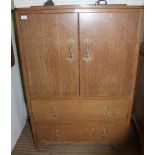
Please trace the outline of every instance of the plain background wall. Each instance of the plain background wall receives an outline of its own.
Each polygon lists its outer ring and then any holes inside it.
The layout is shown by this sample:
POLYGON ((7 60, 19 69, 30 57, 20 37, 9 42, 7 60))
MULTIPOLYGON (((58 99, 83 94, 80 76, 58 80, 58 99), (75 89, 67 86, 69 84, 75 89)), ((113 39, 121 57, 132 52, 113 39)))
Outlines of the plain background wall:
POLYGON ((11 37, 14 52, 15 60, 15 64, 11 69, 11 149, 12 151, 22 131, 23 127, 24 127, 26 122, 26 118, 27 114, 26 113, 25 102, 24 100, 22 87, 21 83, 21 79, 19 70, 19 66, 17 57, 17 53, 15 39, 14 31, 13 26, 13 21, 11 27, 12 32, 11 37))
MULTIPOLYGON (((14 51, 15 59, 15 65, 12 67, 11 72, 11 149, 13 150, 14 147, 24 127, 26 120, 26 116, 27 116, 26 112, 25 103, 23 95, 23 92, 21 83, 21 79, 20 75, 19 66, 18 62, 16 45, 14 32, 13 23, 13 21, 11 26, 12 34, 12 42, 14 51)), ((42 4, 47 0, 14 0, 14 3, 16 7, 20 7, 34 5, 38 5, 42 4)), ((110 3, 117 3, 115 4, 125 3, 133 5, 140 5, 144 4, 144 0, 107 0, 109 4, 110 3)), ((93 5, 96 0, 74 0, 74 3, 75 2, 79 4, 88 3, 92 3, 93 5)), ((58 4, 73 4, 73 1, 73 0, 57 0, 57 5, 58 4)), ((12 4, 12 10, 13 8, 13 2, 12 4)), ((54 0, 55 1, 56 3, 56 0, 54 0)))
MULTIPOLYGON (((47 1, 48 0, 14 0, 14 6, 17 7, 26 7, 30 6, 43 5, 43 3, 47 1)), ((53 0, 53 2, 57 5, 61 5, 65 4, 63 5, 72 4, 96 4, 94 3, 98 0, 53 0)), ((122 4, 137 5, 142 5, 144 4, 144 0, 107 0, 108 4, 122 4)))

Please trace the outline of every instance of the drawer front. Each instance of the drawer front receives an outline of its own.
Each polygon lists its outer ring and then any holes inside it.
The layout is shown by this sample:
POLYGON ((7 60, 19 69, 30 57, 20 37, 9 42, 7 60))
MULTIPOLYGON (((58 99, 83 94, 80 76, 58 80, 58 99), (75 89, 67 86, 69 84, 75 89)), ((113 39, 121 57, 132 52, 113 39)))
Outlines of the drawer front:
POLYGON ((31 101, 33 117, 35 121, 41 121, 46 122, 44 121, 59 122, 64 122, 68 123, 74 121, 78 121, 80 122, 84 120, 91 121, 126 121, 128 118, 128 111, 130 103, 130 101, 128 100, 123 99, 121 100, 55 100, 51 101, 41 100, 36 101, 36 100, 31 101))
POLYGON ((61 124, 41 123, 35 123, 36 133, 38 142, 40 145, 47 144, 58 144, 81 143, 89 143, 118 144, 122 144, 126 141, 127 133, 127 125, 125 124, 111 124, 95 123, 97 122, 91 123, 89 122, 80 124, 76 122, 75 124, 61 124))

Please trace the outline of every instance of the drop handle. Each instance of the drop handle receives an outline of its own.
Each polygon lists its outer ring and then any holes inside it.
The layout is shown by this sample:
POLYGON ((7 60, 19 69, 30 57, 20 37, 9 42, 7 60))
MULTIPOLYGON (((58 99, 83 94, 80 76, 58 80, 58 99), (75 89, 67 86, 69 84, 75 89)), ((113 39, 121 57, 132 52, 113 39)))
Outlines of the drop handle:
POLYGON ((54 136, 56 140, 59 139, 60 135, 58 134, 58 130, 55 130, 55 136, 54 136))
POLYGON ((103 111, 103 116, 106 117, 108 113, 105 111, 104 113, 103 111))
POLYGON ((90 61, 92 58, 89 52, 90 46, 91 46, 91 42, 90 39, 86 39, 85 42, 85 54, 83 58, 84 61, 90 61))
POLYGON ((70 61, 74 61, 75 59, 75 57, 73 53, 72 52, 75 41, 73 39, 69 39, 68 42, 68 55, 67 60, 70 61))
POLYGON ((104 129, 102 133, 102 137, 105 138, 106 137, 107 129, 104 129))
POLYGON ((105 117, 108 115, 108 110, 107 105, 104 109, 103 114, 104 118, 105 117))
POLYGON ((57 107, 53 107, 53 116, 55 117, 59 116, 58 115, 56 108, 57 107))

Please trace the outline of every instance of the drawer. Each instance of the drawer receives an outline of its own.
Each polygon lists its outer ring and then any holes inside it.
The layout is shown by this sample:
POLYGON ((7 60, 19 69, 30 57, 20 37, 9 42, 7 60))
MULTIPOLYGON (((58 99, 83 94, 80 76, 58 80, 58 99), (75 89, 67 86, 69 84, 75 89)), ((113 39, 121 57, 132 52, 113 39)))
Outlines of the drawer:
POLYGON ((73 143, 71 144, 82 143, 87 143, 110 144, 124 144, 127 138, 127 132, 128 132, 126 124, 110 124, 104 123, 106 124, 93 122, 80 123, 76 122, 77 123, 69 124, 61 124, 41 123, 35 123, 35 129, 38 143, 41 145, 46 144, 66 144, 73 143))
POLYGON ((46 122, 44 121, 59 122, 70 122, 75 121, 75 120, 80 122, 84 120, 91 121, 126 121, 128 118, 128 113, 130 102, 131 101, 123 99, 121 100, 54 100, 50 101, 44 100, 33 100, 31 101, 32 111, 34 121, 41 121, 46 122))

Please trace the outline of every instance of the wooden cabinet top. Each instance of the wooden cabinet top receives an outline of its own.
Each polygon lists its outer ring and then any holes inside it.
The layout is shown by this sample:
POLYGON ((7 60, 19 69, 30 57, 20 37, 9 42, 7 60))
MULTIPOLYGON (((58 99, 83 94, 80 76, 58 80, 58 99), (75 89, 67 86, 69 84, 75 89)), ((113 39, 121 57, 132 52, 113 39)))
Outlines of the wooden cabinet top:
POLYGON ((123 11, 128 10, 128 11, 132 10, 137 9, 143 10, 144 8, 144 6, 129 6, 125 4, 120 4, 122 5, 115 4, 117 5, 98 5, 100 6, 92 5, 61 5, 52 7, 52 6, 45 7, 39 6, 41 7, 34 6, 27 8, 16 8, 15 11, 21 13, 25 12, 28 13, 33 13, 31 12, 36 13, 67 13, 72 12, 73 14, 73 12, 77 13, 84 12, 109 12, 110 9, 110 13, 112 11, 117 12, 119 9, 119 11, 123 11))

